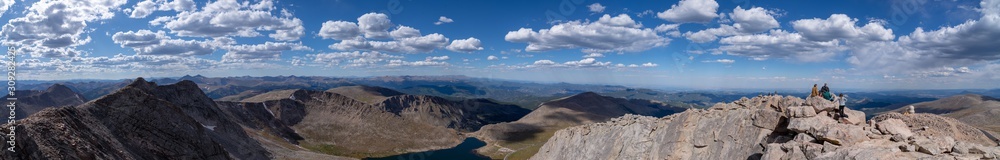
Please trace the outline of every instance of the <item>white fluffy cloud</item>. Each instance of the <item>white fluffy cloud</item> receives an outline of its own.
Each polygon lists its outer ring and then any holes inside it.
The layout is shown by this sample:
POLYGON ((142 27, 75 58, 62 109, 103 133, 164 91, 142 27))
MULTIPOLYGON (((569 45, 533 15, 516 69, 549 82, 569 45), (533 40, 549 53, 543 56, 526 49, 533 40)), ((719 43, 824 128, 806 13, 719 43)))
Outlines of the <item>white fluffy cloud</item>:
POLYGON ((738 6, 737 6, 730 15, 730 16, 734 22, 733 26, 741 32, 746 33, 754 33, 766 31, 770 29, 779 27, 779 23, 775 19, 772 12, 764 9, 760 7, 754 7, 750 9, 745 10, 738 6))
POLYGON ((839 40, 820 42, 808 40, 798 33, 790 33, 783 30, 773 30, 766 34, 744 35, 740 35, 724 38, 719 41, 721 45, 718 49, 726 52, 731 55, 745 56, 750 57, 756 60, 763 60, 775 58, 790 58, 802 61, 812 62, 829 60, 840 51, 844 50, 839 40))
POLYGON ((400 56, 392 55, 381 53, 376 51, 370 52, 366 52, 354 51, 352 52, 342 52, 328 53, 312 54, 308 54, 307 57, 311 58, 313 62, 319 63, 328 66, 336 66, 345 61, 347 61, 349 67, 373 66, 379 63, 395 59, 400 59, 404 57, 400 56))
POLYGON ((448 60, 451 58, 448 56, 430 56, 425 59, 425 61, 443 61, 448 60))
POLYGON ((841 14, 832 14, 828 19, 820 19, 816 18, 799 20, 791 22, 794 28, 803 35, 803 36, 812 41, 828 41, 836 39, 851 39, 860 37, 875 41, 883 41, 892 40, 894 37, 891 29, 886 29, 878 22, 872 22, 863 27, 859 28, 855 25, 857 23, 857 19, 848 17, 847 15, 841 14))
POLYGON ((173 0, 169 2, 165 0, 146 0, 139 2, 130 9, 131 11, 129 17, 132 18, 144 18, 151 14, 155 11, 167 11, 172 10, 180 12, 183 11, 191 11, 196 9, 196 3, 192 0, 173 0))
POLYGON ((396 39, 408 38, 413 37, 418 37, 421 35, 420 31, 411 27, 405 26, 400 26, 391 32, 390 31, 390 36, 396 39))
POLYGON ((542 29, 535 31, 529 28, 522 28, 516 31, 508 32, 505 36, 506 41, 522 43, 529 43, 525 50, 530 51, 545 51, 561 49, 578 48, 583 48, 585 52, 635 52, 644 51, 656 47, 664 46, 668 44, 670 39, 657 35, 653 29, 647 28, 641 28, 641 24, 637 23, 626 14, 623 14, 613 17, 605 15, 596 22, 590 22, 572 21, 555 25, 548 29, 542 29))
POLYGON ((590 53, 588 54, 583 56, 583 58, 594 58, 603 57, 605 56, 601 53, 590 53))
POLYGON ((364 34, 366 38, 379 39, 389 38, 388 28, 389 30, 393 25, 388 17, 388 15, 380 13, 368 13, 361 16, 357 19, 358 23, 357 22, 358 26, 364 34))
POLYGON ((450 65, 449 63, 440 61, 406 61, 397 59, 395 60, 390 60, 388 64, 385 65, 389 67, 410 66, 446 66, 450 65))
POLYGON ((713 63, 730 64, 735 63, 735 60, 729 59, 717 59, 715 60, 706 60, 701 62, 706 63, 713 63))
POLYGON ((28 6, 24 16, 10 19, 0 32, 2 36, 2 43, 7 46, 15 47, 20 53, 27 53, 34 57, 74 57, 84 54, 74 48, 89 42, 91 37, 83 35, 89 22, 113 18, 115 9, 124 4, 124 0, 78 1, 74 0, 42 0, 28 6))
POLYGON ((715 0, 681 0, 678 4, 672 5, 670 9, 657 13, 658 18, 678 23, 706 23, 717 17, 718 17, 717 10, 719 6, 715 0))
POLYGON ((466 53, 476 51, 483 50, 482 44, 481 44, 480 40, 473 37, 471 37, 467 39, 461 39, 453 40, 451 44, 446 47, 446 49, 456 52, 462 52, 466 53))
POLYGON ((131 47, 138 55, 166 55, 185 56, 204 55, 211 54, 219 44, 215 44, 211 42, 188 40, 171 39, 162 31, 154 32, 147 30, 140 30, 138 31, 117 32, 112 36, 112 40, 123 47, 131 47))
POLYGON ((352 22, 340 21, 325 21, 322 25, 318 35, 325 39, 333 39, 342 40, 353 39, 361 35, 361 31, 359 27, 356 23, 352 22))
POLYGON ((926 31, 922 28, 918 28, 912 33, 899 37, 897 41, 886 41, 860 44, 853 48, 847 62, 855 67, 878 73, 918 72, 912 75, 922 75, 919 72, 933 72, 943 67, 950 67, 982 65, 1000 60, 1000 44, 1000 39, 995 38, 1000 36, 1000 13, 994 12, 1000 8, 1000 2, 990 1, 983 1, 980 19, 967 21, 959 25, 942 27, 936 30, 926 31))
POLYGON ((398 39, 394 41, 367 41, 363 39, 346 40, 330 45, 330 49, 345 50, 360 50, 383 51, 389 52, 412 53, 420 53, 433 51, 435 49, 443 47, 448 43, 448 39, 440 34, 434 33, 432 34, 426 35, 419 37, 413 37, 398 39))
POLYGON ((487 57, 487 60, 491 60, 491 61, 495 60, 499 60, 499 58, 497 56, 491 55, 487 57))
POLYGON ((725 36, 742 35, 756 33, 779 27, 778 22, 773 17, 772 11, 769 11, 759 7, 755 7, 747 10, 742 9, 741 7, 737 6, 730 15, 735 22, 731 25, 725 24, 720 24, 720 27, 707 29, 695 32, 687 32, 682 34, 688 39, 694 42, 701 43, 705 43, 714 41, 721 37, 725 36))
POLYGON ((535 61, 531 64, 520 66, 512 66, 509 68, 516 68, 514 69, 523 68, 604 68, 608 69, 615 68, 634 68, 643 67, 648 68, 660 66, 658 64, 650 62, 645 63, 641 64, 631 64, 627 65, 619 63, 620 64, 614 64, 611 62, 606 61, 602 62, 594 58, 584 58, 580 60, 570 61, 561 63, 557 63, 551 60, 544 59, 535 61))
POLYGON ((255 37, 263 35, 258 31, 275 31, 267 36, 276 40, 287 41, 294 41, 299 39, 304 33, 301 20, 290 16, 290 14, 282 14, 279 16, 271 15, 274 11, 273 4, 270 0, 263 0, 256 4, 243 3, 239 3, 235 0, 219 0, 207 4, 201 10, 188 12, 182 12, 174 16, 160 17, 149 22, 154 25, 162 25, 173 33, 180 36, 197 37, 220 37, 224 36, 255 37))
POLYGON ((4 15, 9 8, 14 4, 15 4, 15 0, 0 0, 0 16, 4 15))
POLYGON ((433 23, 436 25, 439 25, 447 23, 451 23, 454 22, 453 19, 448 18, 444 16, 440 16, 437 22, 433 23))
POLYGON ((265 42, 267 43, 249 45, 245 44, 241 45, 234 45, 223 47, 228 50, 222 58, 222 62, 256 62, 268 60, 278 60, 280 55, 283 51, 296 50, 312 50, 300 43, 276 42, 265 42))
POLYGON ((607 8, 599 3, 595 3, 587 6, 590 12, 595 13, 602 13, 607 8))
POLYGON ((358 18, 357 24, 351 22, 341 21, 326 21, 318 34, 325 39, 335 39, 341 41, 328 46, 332 49, 348 51, 359 50, 406 53, 421 53, 430 52, 436 49, 443 48, 458 52, 469 52, 482 50, 481 42, 477 39, 473 38, 463 39, 452 41, 449 46, 449 39, 440 34, 436 33, 421 36, 420 31, 414 28, 400 25, 390 32, 387 30, 394 26, 386 14, 378 13, 367 13, 358 18), (392 39, 387 41, 371 40, 372 39, 385 39, 390 38, 392 39))
POLYGON ((739 34, 737 28, 726 24, 722 24, 717 28, 711 28, 695 32, 687 32, 683 34, 687 39, 693 42, 699 43, 703 43, 710 42, 717 40, 721 36, 730 36, 739 34))

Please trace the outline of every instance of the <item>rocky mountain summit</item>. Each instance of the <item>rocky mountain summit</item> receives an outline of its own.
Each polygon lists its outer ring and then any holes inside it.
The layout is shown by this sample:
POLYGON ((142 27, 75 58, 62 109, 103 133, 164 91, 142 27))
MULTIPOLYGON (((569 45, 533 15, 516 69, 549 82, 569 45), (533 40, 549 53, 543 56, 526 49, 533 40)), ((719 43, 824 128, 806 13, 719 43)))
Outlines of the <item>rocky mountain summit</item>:
MULTIPOLYGON (((1000 122, 1000 99, 976 94, 962 94, 927 102, 911 104, 918 113, 930 113, 952 118, 987 131, 987 133, 995 137, 1000 137, 1000 122)), ((901 113, 909 108, 905 106, 898 109, 889 112, 901 113)))
POLYGON ((534 153, 557 130, 573 126, 607 121, 613 118, 628 114, 655 116, 663 116, 683 111, 688 108, 672 106, 662 103, 648 100, 615 98, 601 95, 591 91, 542 103, 540 107, 517 121, 506 123, 501 123, 483 126, 481 130, 472 135, 490 144, 477 150, 478 152, 497 159, 505 157, 514 153, 515 157, 520 156, 526 158, 534 153))
MULTIPOLYGON (((47 108, 17 123, 16 154, 3 154, 3 159, 267 159, 270 154, 244 132, 242 127, 228 120, 211 99, 205 96, 192 81, 183 81, 171 85, 159 86, 140 78, 132 83, 110 94, 74 107, 47 108)), ((1 130, 5 133, 10 132, 9 127, 13 124, 5 124, 1 130)), ((11 147, 4 143, 3 148, 11 147)))
MULTIPOLYGON (((44 90, 31 90, 15 91, 15 97, 18 98, 15 110, 15 119, 22 119, 43 109, 51 107, 59 107, 74 106, 82 104, 87 101, 82 95, 75 92, 65 85, 59 84, 53 84, 53 85, 44 90)), ((6 123, 9 117, 7 116, 0 116, 2 119, 1 123, 6 123)), ((5 101, 10 95, 2 97, 5 101)))
POLYGON ((753 98, 745 98, 731 103, 717 104, 708 109, 695 109, 660 118, 634 115, 626 115, 607 122, 577 126, 558 131, 531 159, 924 159, 996 159, 1000 154, 997 144, 973 127, 950 118, 929 114, 890 114, 880 115, 865 123, 863 112, 847 110, 848 118, 842 118, 833 113, 835 105, 831 102, 817 98, 802 99, 789 96, 762 96, 753 98))

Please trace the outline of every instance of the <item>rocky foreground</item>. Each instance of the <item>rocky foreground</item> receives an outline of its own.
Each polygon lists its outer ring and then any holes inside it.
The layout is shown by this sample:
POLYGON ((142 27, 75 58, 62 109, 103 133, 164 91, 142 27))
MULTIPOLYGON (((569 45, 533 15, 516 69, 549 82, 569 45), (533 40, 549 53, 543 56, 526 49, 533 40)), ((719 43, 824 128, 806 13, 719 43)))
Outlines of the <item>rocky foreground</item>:
POLYGON ((701 110, 694 109, 661 118, 633 115, 628 115, 606 122, 572 127, 558 131, 531 159, 926 159, 997 159, 1000 155, 1000 147, 976 128, 950 118, 929 114, 912 114, 906 115, 895 113, 876 116, 870 121, 864 122, 864 112, 848 110, 848 118, 842 118, 833 114, 835 104, 815 97, 804 100, 794 97, 764 96, 750 99, 745 98, 728 104, 717 104, 709 109, 701 110))

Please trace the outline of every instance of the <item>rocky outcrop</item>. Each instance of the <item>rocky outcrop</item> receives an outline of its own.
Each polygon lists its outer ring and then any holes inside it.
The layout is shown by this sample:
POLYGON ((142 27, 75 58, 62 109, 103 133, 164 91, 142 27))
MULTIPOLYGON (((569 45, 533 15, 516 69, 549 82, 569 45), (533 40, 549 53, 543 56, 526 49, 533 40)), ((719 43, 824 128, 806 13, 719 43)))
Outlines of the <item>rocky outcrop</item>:
POLYGON ((530 159, 913 159, 924 158, 947 159, 983 158, 990 159, 996 158, 1000 151, 995 144, 982 144, 983 134, 961 131, 968 126, 951 119, 933 115, 881 115, 866 123, 855 123, 850 120, 853 116, 864 117, 863 113, 848 113, 849 117, 840 117, 824 102, 811 98, 804 100, 795 97, 764 96, 739 100, 732 103, 718 104, 706 110, 690 110, 661 118, 631 115, 620 117, 607 122, 571 127, 559 131, 530 159), (940 121, 941 125, 920 125, 932 121, 940 121), (933 130, 918 126, 927 126, 933 130), (812 108, 813 113, 807 113, 812 108))
MULTIPOLYGON (((4 159, 268 159, 271 155, 244 132, 242 127, 228 120, 215 104, 202 93, 192 81, 182 81, 172 85, 160 86, 139 78, 133 83, 115 92, 78 106, 46 109, 17 123, 17 154, 3 154, 4 159)), ((7 133, 11 124, 5 124, 2 132, 7 133)), ((5 143, 3 147, 10 147, 5 143)))
MULTIPOLYGON (((35 90, 15 91, 14 96, 7 95, 1 98, 5 100, 10 97, 18 98, 15 110, 15 120, 24 118, 29 116, 46 108, 53 107, 59 107, 74 106, 82 104, 87 101, 83 96, 75 92, 65 85, 59 84, 54 84, 45 90, 35 90)), ((0 116, 0 123, 4 123, 8 122, 9 116, 0 116)))
MULTIPOLYGON (((1000 104, 1000 100, 995 98, 981 95, 971 94, 964 94, 940 99, 933 101, 917 103, 912 105, 917 113, 928 113, 935 114, 956 119, 962 122, 976 127, 983 130, 983 133, 990 134, 994 137, 993 141, 1000 143, 1000 134, 1000 119, 1000 104)), ((901 113, 907 110, 907 106, 903 107, 889 112, 890 113, 901 113)))
POLYGON ((522 150, 527 150, 526 154, 531 155, 530 151, 538 148, 557 130, 568 127, 599 122, 603 122, 622 115, 631 114, 655 116, 662 116, 683 111, 688 108, 670 106, 662 103, 646 100, 616 98, 604 96, 591 92, 587 92, 567 97, 543 103, 540 107, 517 121, 508 123, 502 123, 485 126, 473 135, 489 144, 485 147, 477 149, 479 153, 496 158, 501 158, 508 154, 522 150))

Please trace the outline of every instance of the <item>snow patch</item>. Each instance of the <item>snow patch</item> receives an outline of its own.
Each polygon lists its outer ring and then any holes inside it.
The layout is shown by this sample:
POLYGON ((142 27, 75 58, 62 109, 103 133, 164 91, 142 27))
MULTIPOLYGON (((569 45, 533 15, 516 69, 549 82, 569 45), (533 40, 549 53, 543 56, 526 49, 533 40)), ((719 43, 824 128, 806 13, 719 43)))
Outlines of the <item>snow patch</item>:
POLYGON ((202 126, 210 130, 214 131, 214 128, 217 126, 208 126, 204 125, 202 126))
POLYGON ((263 109, 269 112, 272 116, 273 117, 276 115, 271 111, 269 110, 265 102, 261 102, 263 106, 263 109))

